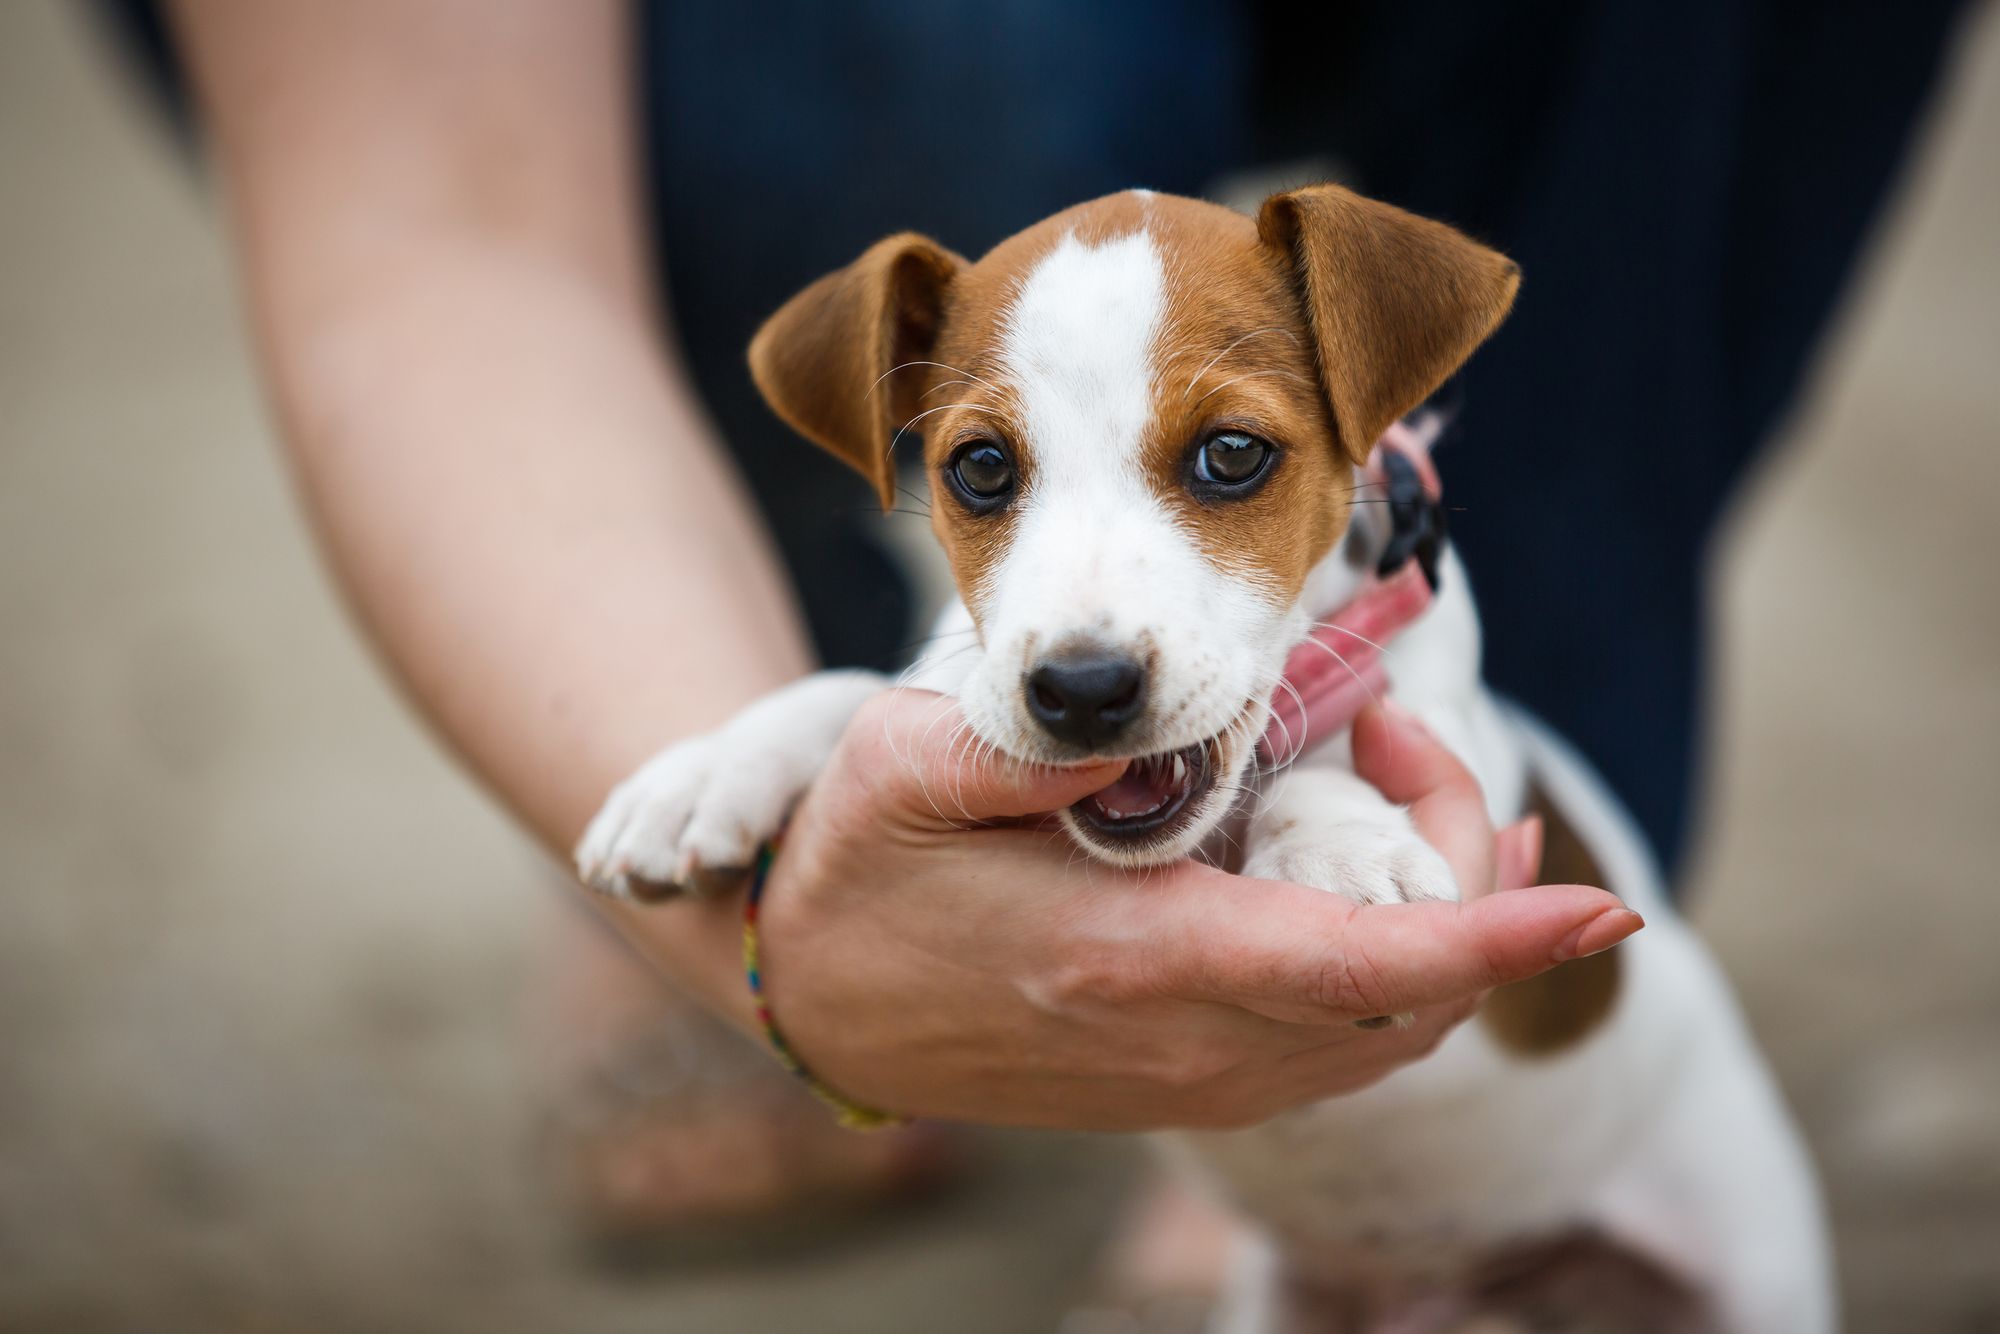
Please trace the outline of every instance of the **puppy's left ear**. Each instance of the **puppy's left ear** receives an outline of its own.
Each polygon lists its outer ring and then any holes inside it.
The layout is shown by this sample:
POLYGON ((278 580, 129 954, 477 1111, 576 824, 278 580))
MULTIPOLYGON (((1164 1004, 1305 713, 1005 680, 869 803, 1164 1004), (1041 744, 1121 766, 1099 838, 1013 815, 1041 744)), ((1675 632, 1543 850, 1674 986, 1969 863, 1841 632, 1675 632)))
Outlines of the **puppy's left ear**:
POLYGON ((797 294, 766 321, 749 346, 752 377, 772 409, 791 426, 856 469, 873 483, 885 511, 894 505, 895 465, 888 453, 895 433, 921 410, 916 399, 927 378, 921 367, 903 369, 928 358, 937 336, 948 288, 965 261, 925 237, 906 232, 881 240, 848 266, 824 277, 797 294))
POLYGON ((1515 263, 1449 227, 1327 183, 1267 198, 1257 219, 1260 241, 1282 252, 1292 268, 1314 336, 1318 364, 1341 444, 1356 464, 1363 463, 1382 431, 1433 393, 1497 327, 1510 308, 1520 280, 1515 263))

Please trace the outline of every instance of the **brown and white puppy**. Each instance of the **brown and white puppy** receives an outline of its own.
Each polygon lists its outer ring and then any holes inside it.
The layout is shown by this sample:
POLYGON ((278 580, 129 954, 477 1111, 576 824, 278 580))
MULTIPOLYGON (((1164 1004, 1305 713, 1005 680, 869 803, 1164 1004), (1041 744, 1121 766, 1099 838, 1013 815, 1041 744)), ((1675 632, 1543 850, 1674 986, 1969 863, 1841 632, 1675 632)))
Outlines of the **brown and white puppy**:
MULTIPOLYGON (((1132 758, 1124 778, 1061 815, 1080 847, 1109 862, 1145 866, 1196 853, 1227 817, 1244 819, 1244 870, 1374 902, 1457 897, 1450 871, 1393 805, 1349 770, 1343 737, 1317 745, 1275 779, 1255 763, 1289 653, 1359 588, 1379 522, 1354 506, 1358 468, 1383 432, 1432 393, 1504 319, 1519 280, 1513 263, 1448 228, 1328 185, 1274 195, 1254 219, 1202 202, 1132 190, 1073 208, 1016 235, 973 264, 914 234, 891 237, 795 297, 765 324, 749 352, 756 381, 780 416, 894 496, 897 450, 922 449, 937 534, 961 594, 910 681, 957 697, 975 740, 1023 762, 1132 758)), ((1512 820, 1532 803, 1652 925, 1615 954, 1503 993, 1428 1059, 1367 1091, 1307 1108, 1247 1131, 1169 1137, 1169 1149, 1241 1206, 1268 1238, 1222 1317, 1232 1330, 1281 1327, 1280 1295, 1339 1292, 1346 1311, 1377 1320, 1483 1301, 1498 1263, 1576 1238, 1658 1272, 1717 1329, 1815 1331, 1833 1325, 1825 1241, 1811 1168, 1719 974, 1665 903, 1644 849, 1602 787, 1562 745, 1480 685, 1478 624, 1463 571, 1447 552, 1439 596, 1384 660, 1396 693, 1475 770, 1496 820, 1512 820)), ((718 732, 671 747, 613 793, 577 851, 585 879, 611 894, 747 864, 821 766, 856 707, 885 682, 869 673, 827 672, 756 703, 718 732)))

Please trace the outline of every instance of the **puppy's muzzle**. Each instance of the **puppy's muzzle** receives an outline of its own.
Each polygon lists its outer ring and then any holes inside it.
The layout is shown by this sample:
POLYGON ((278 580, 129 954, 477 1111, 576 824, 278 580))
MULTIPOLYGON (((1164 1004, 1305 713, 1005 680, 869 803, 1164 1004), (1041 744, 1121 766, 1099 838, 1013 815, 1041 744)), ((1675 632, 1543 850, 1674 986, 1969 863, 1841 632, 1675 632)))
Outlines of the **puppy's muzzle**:
POLYGON ((1132 656, 1113 650, 1093 646, 1074 648, 1051 655, 1024 675, 1023 686, 1028 714, 1052 737, 1085 752, 1101 751, 1115 742, 1146 709, 1146 668, 1132 656))

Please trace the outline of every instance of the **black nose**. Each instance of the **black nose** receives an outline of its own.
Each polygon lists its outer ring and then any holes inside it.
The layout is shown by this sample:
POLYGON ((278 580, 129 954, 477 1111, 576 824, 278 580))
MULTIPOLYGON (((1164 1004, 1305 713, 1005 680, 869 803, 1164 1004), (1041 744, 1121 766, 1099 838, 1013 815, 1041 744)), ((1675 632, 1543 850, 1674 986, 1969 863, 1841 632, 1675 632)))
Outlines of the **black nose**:
POLYGON ((1047 660, 1027 675, 1024 688, 1029 711, 1047 732, 1058 739, 1086 748, 1106 744, 1140 713, 1144 703, 1145 671, 1135 660, 1119 654, 1101 651, 1072 652, 1047 660))

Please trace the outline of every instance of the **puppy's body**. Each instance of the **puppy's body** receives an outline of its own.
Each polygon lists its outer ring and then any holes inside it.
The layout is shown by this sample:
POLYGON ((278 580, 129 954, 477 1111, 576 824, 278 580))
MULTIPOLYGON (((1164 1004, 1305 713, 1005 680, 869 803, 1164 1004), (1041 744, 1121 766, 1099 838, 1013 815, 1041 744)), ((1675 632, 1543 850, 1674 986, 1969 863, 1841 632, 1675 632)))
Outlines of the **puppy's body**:
MULTIPOLYGON (((1212 206, 1131 191, 1056 216, 971 265, 917 237, 892 238, 794 300, 758 336, 752 368, 779 413, 892 491, 895 438, 918 435, 933 477, 934 520, 962 594, 908 682, 956 696, 978 741, 1019 759, 1056 764, 1104 754, 1133 758, 1127 780, 1063 813, 1077 842, 1105 860, 1146 865, 1198 851, 1232 812, 1247 812, 1243 870, 1376 902, 1456 897, 1450 871, 1397 809, 1350 772, 1345 737, 1324 738, 1278 775, 1261 774, 1253 756, 1290 651, 1357 590, 1382 535, 1379 516, 1353 506, 1358 467, 1383 429, 1422 400, 1497 324, 1514 292, 1513 266, 1447 230, 1327 187, 1274 197, 1256 223, 1212 206)), ((1604 1238, 1697 1293, 1713 1326, 1746 1331, 1829 1329, 1833 1315, 1814 1180, 1793 1130, 1713 964, 1666 904, 1645 850, 1602 787, 1562 745, 1480 685, 1478 624, 1463 569, 1446 553, 1439 596, 1383 659, 1396 695, 1475 771, 1497 822, 1516 819, 1535 795, 1576 831, 1617 893, 1649 919, 1594 996, 1594 1020, 1539 1036, 1477 1021, 1383 1084, 1240 1131, 1169 1136, 1169 1150, 1259 1223, 1266 1239, 1224 1312, 1228 1329, 1283 1329, 1287 1295, 1339 1292, 1349 1321, 1379 1320, 1476 1289, 1499 1259, 1565 1235, 1604 1238)), ((716 734, 670 748, 615 793, 578 852, 587 879, 616 892, 638 880, 690 883, 698 869, 748 865, 879 679, 831 672, 771 696, 716 734)), ((1561 976, 1541 996, 1562 1011, 1561 976)))
MULTIPOLYGON (((1473 1289, 1495 1261, 1541 1239, 1592 1229, 1649 1257, 1705 1298, 1702 1324, 1738 1331, 1815 1331, 1834 1327, 1827 1243, 1812 1169, 1781 1099, 1707 950, 1671 908, 1645 843, 1589 767, 1529 715, 1498 702, 1478 679, 1478 628, 1467 578, 1455 555, 1446 554, 1437 602, 1396 641, 1386 663, 1394 694, 1458 754, 1480 780, 1496 825, 1521 817, 1530 782, 1550 796, 1594 854, 1608 887, 1648 919, 1648 929, 1620 947, 1619 993, 1600 1025, 1571 1046, 1524 1056, 1479 1021, 1460 1026, 1431 1057, 1372 1087, 1239 1131, 1159 1136, 1168 1156, 1261 1226, 1265 1248, 1247 1258, 1217 1328, 1230 1334, 1285 1327, 1274 1302, 1296 1282, 1339 1290, 1374 1319, 1473 1289)), ((1311 748, 1285 773, 1266 781, 1279 800, 1261 807, 1247 840, 1246 873, 1339 889, 1348 850, 1317 839, 1297 848, 1268 831, 1313 808, 1316 778, 1353 782, 1343 736, 1311 748)), ((965 670, 941 647, 917 665, 915 684, 953 694, 965 670)), ((1336 556, 1318 574, 1329 615, 1354 583, 1350 563, 1336 556)), ((943 614, 938 642, 949 645, 971 622, 961 604, 943 614)))
MULTIPOLYGON (((1438 604, 1398 642, 1388 664, 1394 690, 1480 777, 1496 822, 1519 818, 1528 788, 1541 790, 1593 852, 1606 885, 1647 918, 1648 929, 1618 948, 1618 992, 1602 1022, 1575 1041, 1526 1053, 1478 1019, 1455 1030, 1435 1054, 1370 1089, 1302 1109, 1246 1131, 1177 1136, 1172 1151, 1263 1226, 1282 1266, 1318 1285, 1368 1297, 1357 1307, 1383 1314, 1474 1289, 1496 1260, 1537 1239, 1593 1231, 1649 1257, 1702 1296, 1715 1326, 1742 1331, 1831 1329, 1830 1279, 1817 1190, 1797 1133, 1707 951, 1670 907, 1645 844, 1588 766, 1534 720, 1457 675, 1476 654, 1476 628, 1463 570, 1448 558, 1438 604)), ((1264 1329, 1269 1276, 1236 1292, 1235 1330, 1264 1329)), ((1339 764, 1339 747, 1327 747, 1299 761, 1309 769, 1339 764)))

